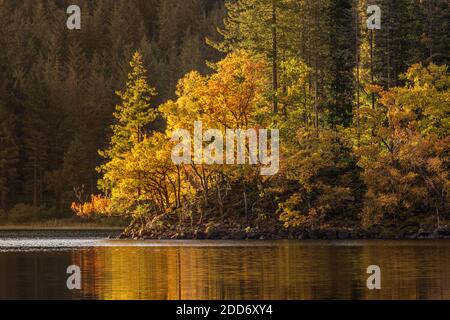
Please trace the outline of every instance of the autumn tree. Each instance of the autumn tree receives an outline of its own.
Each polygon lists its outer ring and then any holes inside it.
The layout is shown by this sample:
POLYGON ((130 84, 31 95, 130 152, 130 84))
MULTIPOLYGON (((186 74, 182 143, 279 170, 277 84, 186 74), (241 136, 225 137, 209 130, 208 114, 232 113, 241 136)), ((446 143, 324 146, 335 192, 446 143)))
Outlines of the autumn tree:
POLYGON ((407 83, 405 87, 397 87, 381 93, 380 101, 386 114, 386 118, 379 117, 379 122, 373 129, 373 141, 359 148, 357 153, 361 155, 360 166, 364 169, 363 177, 367 187, 363 218, 366 225, 380 224, 391 219, 397 224, 417 216, 434 217, 435 224, 439 227, 441 219, 447 218, 449 195, 448 155, 449 147, 449 81, 447 66, 437 66, 432 64, 427 67, 420 65, 413 65, 403 77, 407 83))
MULTIPOLYGON (((238 50, 227 55, 227 57, 216 64, 216 72, 210 76, 203 76, 196 72, 190 73, 179 81, 177 93, 178 99, 174 101, 169 101, 160 108, 167 121, 167 132, 169 136, 178 129, 187 129, 193 136, 194 126, 194 121, 201 121, 205 128, 220 130, 225 138, 227 129, 239 129, 246 130, 250 128, 256 128, 264 121, 270 124, 270 118, 265 120, 266 116, 270 111, 265 94, 270 86, 270 82, 264 73, 267 64, 264 60, 252 57, 248 51, 238 50)), ((212 166, 193 164, 188 164, 184 169, 186 177, 191 183, 193 188, 202 193, 204 207, 210 205, 209 197, 217 199, 219 209, 223 206, 222 195, 226 192, 221 192, 230 182, 232 177, 246 177, 251 179, 256 171, 247 167, 239 169, 238 166, 226 166, 222 165, 224 161, 222 154, 222 164, 212 166), (241 169, 245 171, 235 172, 241 169)), ((206 143, 213 144, 214 140, 206 143)), ((243 184, 246 179, 240 180, 243 184)))
POLYGON ((295 189, 287 199, 279 204, 280 219, 287 228, 309 228, 316 229, 327 225, 332 221, 356 221, 357 212, 354 203, 357 199, 356 185, 358 187, 358 170, 356 166, 356 158, 352 154, 351 143, 340 134, 332 130, 322 130, 318 136, 312 131, 302 129, 298 129, 294 138, 286 152, 283 162, 284 173, 286 178, 296 183, 295 189))

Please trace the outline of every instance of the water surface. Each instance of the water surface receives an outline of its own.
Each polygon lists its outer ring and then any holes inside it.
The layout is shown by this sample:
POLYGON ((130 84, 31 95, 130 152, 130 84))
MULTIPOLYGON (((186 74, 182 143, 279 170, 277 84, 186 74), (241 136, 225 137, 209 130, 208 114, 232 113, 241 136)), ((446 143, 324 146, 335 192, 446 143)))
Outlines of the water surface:
POLYGON ((450 299, 450 241, 224 241, 123 241, 109 240, 106 233, 28 232, 0 232, 0 299, 226 299, 240 300, 255 299, 450 299), (382 271, 382 291, 371 291, 366 288, 366 268, 371 265, 379 265, 382 271), (79 265, 82 273, 82 290, 71 291, 66 288, 67 267, 71 265, 79 265))

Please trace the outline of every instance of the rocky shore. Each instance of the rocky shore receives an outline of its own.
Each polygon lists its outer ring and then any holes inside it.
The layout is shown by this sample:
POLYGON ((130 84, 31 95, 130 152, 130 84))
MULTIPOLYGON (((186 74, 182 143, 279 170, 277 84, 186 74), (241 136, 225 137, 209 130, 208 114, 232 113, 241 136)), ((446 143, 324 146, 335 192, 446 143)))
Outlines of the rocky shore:
POLYGON ((425 226, 417 228, 403 228, 403 230, 384 228, 374 228, 370 230, 365 230, 358 228, 335 228, 313 229, 300 229, 294 230, 269 228, 265 230, 246 228, 224 226, 220 224, 210 224, 204 227, 176 229, 144 228, 130 227, 118 237, 122 239, 147 240, 280 240, 284 239, 291 240, 351 240, 374 239, 450 239, 450 225, 442 226, 438 228, 434 228, 430 226, 425 226))

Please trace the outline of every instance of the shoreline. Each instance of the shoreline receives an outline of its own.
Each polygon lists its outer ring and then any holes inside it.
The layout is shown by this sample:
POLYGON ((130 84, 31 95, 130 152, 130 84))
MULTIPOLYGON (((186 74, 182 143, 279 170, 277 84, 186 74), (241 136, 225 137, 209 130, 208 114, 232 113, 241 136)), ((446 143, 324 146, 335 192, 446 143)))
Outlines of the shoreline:
POLYGON ((249 237, 240 238, 231 236, 224 238, 206 238, 184 237, 170 238, 172 237, 160 237, 156 238, 146 237, 133 237, 127 236, 121 233, 122 229, 112 228, 98 228, 82 229, 78 228, 54 229, 6 229, 0 228, 0 241, 4 233, 16 233, 22 235, 28 233, 36 233, 52 238, 50 233, 54 233, 55 238, 65 232, 70 233, 74 233, 74 238, 80 237, 80 233, 90 235, 104 236, 106 240, 114 240, 134 242, 135 241, 171 241, 175 242, 180 241, 198 241, 202 242, 215 241, 219 242, 228 241, 234 241, 238 242, 245 241, 257 242, 274 241, 296 241, 300 242, 317 241, 324 241, 328 242, 339 241, 416 241, 450 241, 450 236, 437 236, 433 235, 416 237, 417 236, 408 236, 404 237, 394 236, 387 237, 375 236, 351 237, 342 238, 336 237, 308 237, 304 238, 286 237, 259 237, 261 238, 249 237), (110 234, 115 232, 115 235, 110 234))
POLYGON ((198 230, 194 231, 170 232, 159 232, 155 233, 149 232, 135 232, 135 230, 126 230, 116 239, 123 240, 147 240, 151 241, 160 240, 212 240, 227 241, 234 240, 238 241, 247 240, 265 241, 270 240, 326 240, 330 241, 343 240, 450 240, 450 226, 444 226, 431 230, 420 230, 417 232, 398 232, 391 230, 386 230, 380 231, 376 230, 357 230, 329 229, 303 230, 284 230, 277 233, 259 232, 248 232, 244 230, 222 230, 214 232, 207 232, 198 230))
POLYGON ((171 241, 175 242, 180 241, 198 241, 202 242, 215 241, 219 242, 224 241, 238 242, 245 241, 259 242, 274 241, 296 241, 300 242, 317 241, 333 242, 338 241, 415 241, 419 242, 422 241, 450 241, 450 237, 440 237, 436 238, 432 237, 415 238, 407 237, 403 238, 397 237, 389 237, 383 238, 379 237, 354 238, 341 239, 337 238, 333 239, 317 238, 302 239, 288 238, 279 238, 257 239, 230 239, 212 238, 208 239, 184 238, 132 238, 122 237, 110 237, 109 240, 132 241, 150 241, 148 242, 157 241, 171 241))
POLYGON ((125 229, 122 227, 113 227, 79 226, 56 227, 48 226, 0 226, 0 232, 5 231, 16 231, 14 232, 31 231, 59 231, 122 231, 125 229))
POLYGON ((283 230, 273 233, 265 231, 248 231, 240 229, 231 229, 214 230, 214 232, 201 230, 186 230, 155 232, 131 229, 120 227, 97 226, 93 225, 54 226, 36 225, 23 226, 17 225, 9 225, 4 226, 0 226, 0 233, 34 233, 49 233, 64 234, 64 232, 71 233, 98 233, 107 235, 107 238, 113 240, 147 241, 194 240, 235 241, 252 240, 256 241, 285 240, 324 240, 328 241, 345 240, 450 240, 450 226, 445 226, 431 230, 421 230, 417 232, 399 232, 396 230, 381 230, 345 229, 320 229, 310 230, 306 229, 302 230, 283 230))

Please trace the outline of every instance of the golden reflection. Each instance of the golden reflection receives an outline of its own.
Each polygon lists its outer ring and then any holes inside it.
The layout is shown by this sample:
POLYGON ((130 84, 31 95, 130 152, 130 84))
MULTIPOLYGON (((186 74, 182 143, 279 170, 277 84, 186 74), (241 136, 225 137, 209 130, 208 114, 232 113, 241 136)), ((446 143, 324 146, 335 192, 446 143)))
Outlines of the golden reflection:
POLYGON ((150 300, 229 299, 371 299, 450 299, 450 244, 442 245, 395 245, 340 246, 279 242, 262 245, 213 247, 209 246, 202 247, 176 246, 162 247, 103 247, 73 253, 73 262, 80 263, 83 271, 83 289, 82 296, 103 299, 146 299, 150 300), (370 291, 365 287, 367 278, 366 270, 368 265, 380 265, 382 272, 382 291, 370 291))

